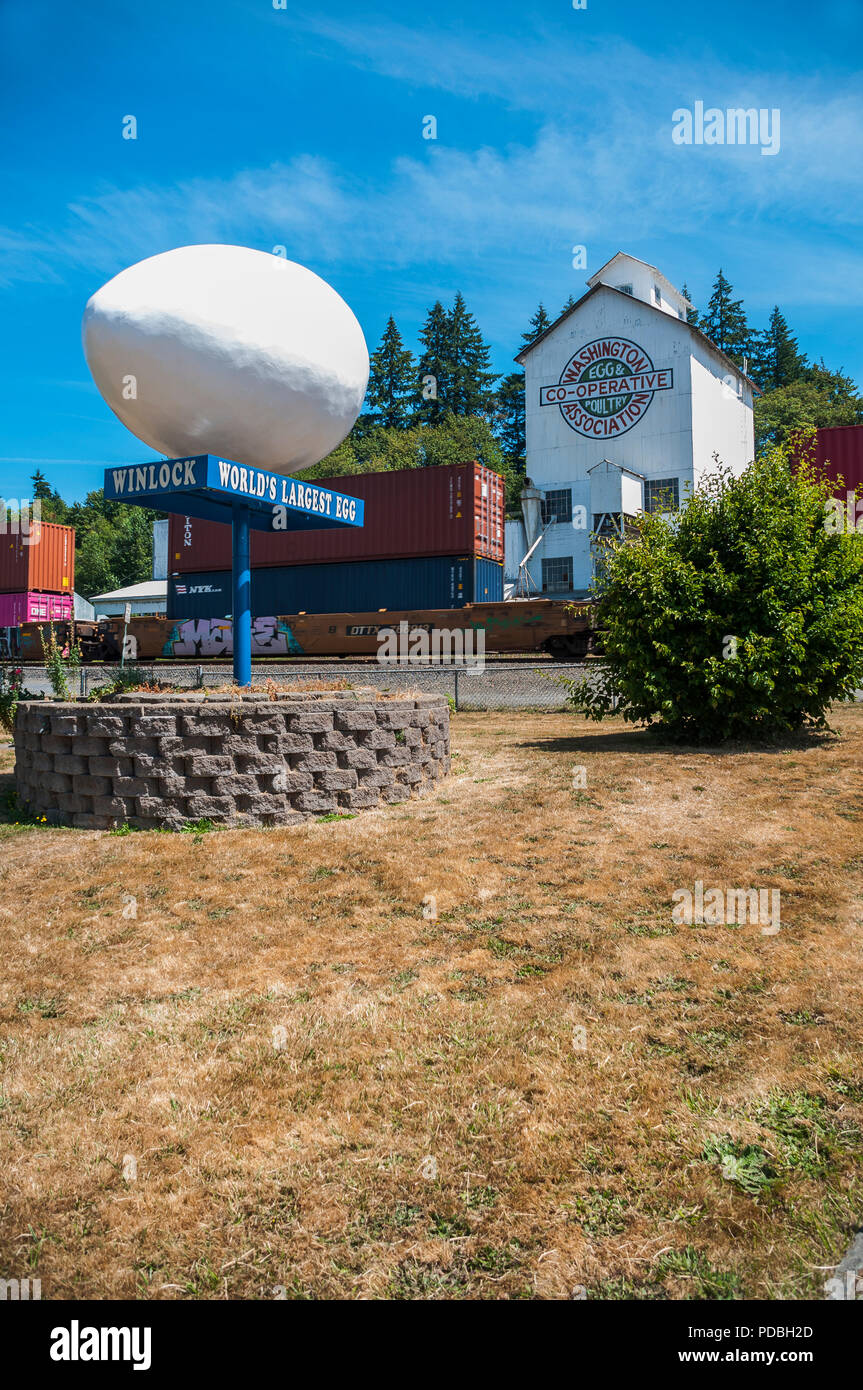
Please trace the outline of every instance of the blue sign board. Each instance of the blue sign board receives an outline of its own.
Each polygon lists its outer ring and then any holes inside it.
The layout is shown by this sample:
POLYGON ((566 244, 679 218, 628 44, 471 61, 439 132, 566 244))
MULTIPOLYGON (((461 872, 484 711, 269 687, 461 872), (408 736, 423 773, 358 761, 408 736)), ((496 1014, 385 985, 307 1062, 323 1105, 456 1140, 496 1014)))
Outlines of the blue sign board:
POLYGON ((249 509, 249 525, 258 530, 306 530, 363 525, 364 501, 303 480, 236 463, 211 455, 201 455, 108 469, 105 473, 104 498, 167 511, 176 511, 202 519, 230 523, 233 508, 239 503, 249 509))
POLYGON ((251 610, 250 529, 294 531, 364 525, 364 501, 314 484, 208 454, 108 469, 105 473, 104 494, 106 499, 232 524, 232 611, 234 622, 234 680, 245 687, 251 683, 251 610))

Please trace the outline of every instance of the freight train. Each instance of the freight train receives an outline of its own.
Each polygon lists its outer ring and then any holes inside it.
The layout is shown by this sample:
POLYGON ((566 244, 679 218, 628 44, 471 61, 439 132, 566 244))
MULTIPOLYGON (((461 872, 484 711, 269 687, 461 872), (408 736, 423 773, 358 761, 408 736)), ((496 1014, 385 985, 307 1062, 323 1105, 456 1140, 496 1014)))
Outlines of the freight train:
MULTIPOLYGON (((481 641, 487 654, 510 655, 544 653, 559 661, 579 661, 596 650, 595 608, 592 604, 540 599, 468 604, 454 609, 415 609, 319 614, 303 613, 254 619, 252 655, 259 659, 366 657, 378 655, 385 631, 428 633, 432 651, 476 653, 481 641)), ((232 624, 230 618, 195 618, 133 617, 126 628, 127 657, 143 662, 224 660, 232 655, 232 624)), ((73 640, 80 643, 84 662, 115 662, 120 659, 124 640, 123 618, 110 618, 96 622, 54 623, 54 634, 61 649, 73 640)), ((0 631, 0 656, 26 663, 42 663, 44 624, 27 623, 0 631)))
MULTIPOLYGON (((459 464, 342 476, 320 480, 322 484, 363 500, 366 509, 364 527, 341 530, 253 531, 250 540, 252 611, 259 614, 332 614, 376 612, 380 609, 443 610, 504 601, 505 489, 503 477, 476 461, 459 464)), ((173 512, 169 518, 167 616, 174 620, 221 618, 231 604, 231 531, 228 525, 173 512)))

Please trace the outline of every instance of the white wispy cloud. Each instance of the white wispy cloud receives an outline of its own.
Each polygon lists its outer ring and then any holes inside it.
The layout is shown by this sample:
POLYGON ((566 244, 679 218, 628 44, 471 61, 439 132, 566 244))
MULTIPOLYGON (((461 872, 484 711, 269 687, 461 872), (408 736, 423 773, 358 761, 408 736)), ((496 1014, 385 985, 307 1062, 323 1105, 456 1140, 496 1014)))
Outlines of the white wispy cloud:
POLYGON ((771 301, 785 297, 843 304, 861 296, 863 261, 853 233, 859 227, 863 172, 854 150, 863 118, 863 96, 834 94, 816 78, 791 81, 781 74, 733 72, 712 59, 647 54, 622 41, 600 44, 575 29, 565 52, 541 31, 530 37, 446 33, 431 15, 422 26, 347 24, 319 16, 298 21, 335 60, 373 69, 391 79, 533 113, 513 142, 504 113, 491 124, 502 137, 479 148, 461 148, 452 129, 435 142, 421 140, 418 120, 416 146, 368 176, 308 153, 281 164, 155 186, 97 189, 73 202, 51 226, 0 230, 0 281, 58 281, 70 266, 92 273, 94 289, 117 270, 147 255, 190 242, 228 241, 271 249, 275 244, 338 280, 338 266, 375 273, 421 266, 445 282, 536 287, 567 266, 573 244, 640 250, 658 241, 692 242, 687 264, 697 266, 704 248, 721 246, 726 264, 750 255, 754 236, 769 260, 771 301), (780 108, 782 150, 772 159, 751 147, 676 147, 671 140, 671 112, 698 99, 709 105, 780 108), (829 239, 830 256, 815 253, 829 239))
MULTIPOLYGON (((639 178, 638 162, 650 156, 661 161, 661 172, 671 177, 676 198, 681 191, 672 160, 684 169, 692 207, 729 208, 724 197, 730 189, 743 196, 749 209, 793 208, 819 220, 859 226, 863 165, 856 154, 863 117, 863 89, 837 95, 831 78, 814 73, 804 78, 777 70, 734 68, 713 54, 681 46, 678 53, 644 51, 624 39, 592 38, 576 15, 568 33, 537 27, 532 33, 513 35, 491 24, 483 34, 442 30, 435 11, 429 11, 424 23, 375 25, 362 18, 350 23, 312 12, 298 21, 303 31, 316 35, 334 57, 411 85, 476 100, 486 98, 525 112, 553 113, 561 129, 595 132, 593 142, 605 156, 604 175, 614 177, 614 160, 619 153, 635 189, 657 184, 655 164, 639 178), (671 112, 699 99, 707 106, 781 109, 782 155, 774 161, 752 158, 753 150, 705 148, 689 151, 670 147, 671 112)), ((574 175, 583 169, 575 148, 574 175)))
MULTIPOLYGON (((369 23, 366 17, 348 23, 323 13, 307 13, 296 20, 298 31, 323 41, 322 52, 416 88, 434 88, 473 100, 488 97, 517 109, 546 112, 561 104, 567 108, 582 96, 590 104, 600 94, 604 103, 614 105, 619 99, 644 97, 654 91, 655 62, 628 41, 591 38, 577 18, 568 37, 539 25, 513 36, 498 24, 489 23, 484 31, 444 28, 439 13, 432 8, 409 25, 369 23)), ((691 54, 668 55, 661 60, 665 77, 676 74, 681 81, 692 68, 691 54)))

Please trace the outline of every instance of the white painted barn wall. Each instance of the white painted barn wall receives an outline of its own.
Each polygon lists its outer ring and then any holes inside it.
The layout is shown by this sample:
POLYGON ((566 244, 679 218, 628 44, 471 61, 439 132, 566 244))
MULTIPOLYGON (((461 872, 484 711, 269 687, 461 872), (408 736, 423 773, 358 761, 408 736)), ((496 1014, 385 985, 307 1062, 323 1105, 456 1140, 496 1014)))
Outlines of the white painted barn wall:
POLYGON ((753 395, 751 386, 740 378, 735 379, 717 354, 712 354, 706 344, 695 342, 691 360, 694 482, 696 486, 703 476, 714 468, 713 453, 718 453, 720 460, 738 476, 754 457, 754 438, 753 395))
POLYGON ((689 370, 689 330, 670 314, 650 311, 644 304, 602 286, 582 308, 569 316, 525 359, 527 473, 540 489, 568 485, 573 479, 585 479, 589 469, 606 457, 647 477, 679 476, 692 470, 691 392, 689 370), (671 368, 674 373, 674 389, 656 392, 643 418, 626 433, 608 438, 587 439, 570 428, 557 407, 539 405, 540 387, 557 382, 567 361, 582 345, 597 338, 615 335, 630 339, 644 349, 656 368, 671 368))
MULTIPOLYGON (((594 507, 588 471, 605 458, 648 479, 678 478, 681 500, 711 466, 714 451, 738 475, 754 456, 752 389, 719 353, 688 328, 661 282, 662 304, 652 307, 655 272, 643 263, 623 258, 591 297, 578 307, 525 356, 526 433, 527 475, 541 491, 571 487, 573 507, 583 506, 588 514, 585 531, 558 522, 549 529, 531 565, 533 576, 541 583, 542 558, 573 556, 573 594, 587 591, 592 573, 590 537, 594 507), (588 438, 571 429, 557 407, 540 405, 540 388, 557 382, 566 363, 577 350, 594 339, 612 336, 630 339, 646 352, 656 369, 672 369, 674 376, 673 389, 656 392, 645 414, 630 430, 617 436, 588 438), (619 283, 633 283, 633 296, 625 295, 610 286, 619 283)), ((517 570, 517 532, 508 533, 506 572, 517 570)))

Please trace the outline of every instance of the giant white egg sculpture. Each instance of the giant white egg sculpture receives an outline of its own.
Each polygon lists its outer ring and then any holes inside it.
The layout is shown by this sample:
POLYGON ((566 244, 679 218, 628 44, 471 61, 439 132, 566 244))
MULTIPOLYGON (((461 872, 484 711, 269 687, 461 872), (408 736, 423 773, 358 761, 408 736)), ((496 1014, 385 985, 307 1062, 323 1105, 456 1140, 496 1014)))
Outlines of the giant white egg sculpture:
POLYGON ((172 457, 209 453, 281 473, 292 473, 320 461, 346 437, 361 410, 369 373, 368 351, 360 325, 348 305, 331 286, 309 269, 282 257, 238 246, 214 244, 179 247, 136 263, 107 282, 87 303, 82 327, 84 352, 96 385, 113 411, 132 432, 159 453, 172 457))

